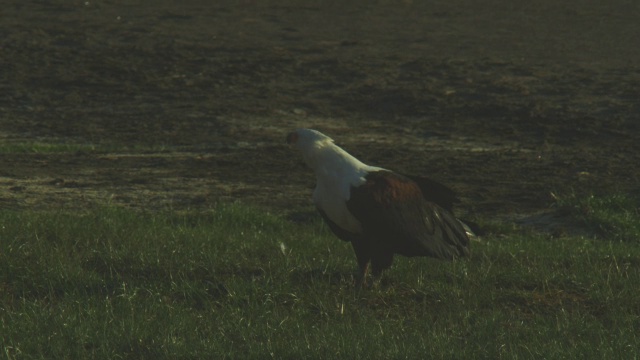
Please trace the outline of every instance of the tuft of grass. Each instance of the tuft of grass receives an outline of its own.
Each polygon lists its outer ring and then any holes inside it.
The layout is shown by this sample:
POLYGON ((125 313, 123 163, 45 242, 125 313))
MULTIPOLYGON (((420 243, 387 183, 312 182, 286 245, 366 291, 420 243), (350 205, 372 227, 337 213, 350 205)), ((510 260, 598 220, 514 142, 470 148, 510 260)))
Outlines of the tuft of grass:
POLYGON ((581 224, 602 237, 622 241, 631 241, 640 242, 640 200, 638 197, 621 194, 616 194, 605 196, 596 196, 592 195, 584 197, 579 197, 574 195, 558 198, 557 202, 561 210, 567 213, 581 224))
POLYGON ((147 213, 111 207, 98 208, 86 213, 0 210, 0 341, 6 358, 214 358, 229 359, 298 358, 566 358, 571 357, 628 358, 639 357, 640 311, 637 300, 640 251, 636 243, 575 238, 552 238, 534 234, 488 237, 473 245, 471 258, 449 263, 431 259, 398 257, 378 287, 357 291, 352 287, 356 264, 350 245, 335 239, 320 223, 294 224, 256 208, 235 204, 225 204, 200 213, 147 213))

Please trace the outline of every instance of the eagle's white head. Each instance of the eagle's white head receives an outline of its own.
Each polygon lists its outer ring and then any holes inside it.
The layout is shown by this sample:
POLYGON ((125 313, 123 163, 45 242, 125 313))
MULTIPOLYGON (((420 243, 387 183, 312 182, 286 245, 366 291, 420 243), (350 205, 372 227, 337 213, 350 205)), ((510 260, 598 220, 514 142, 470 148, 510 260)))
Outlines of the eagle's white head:
POLYGON ((286 140, 289 145, 294 146, 304 151, 309 146, 316 147, 321 146, 327 144, 333 143, 333 139, 322 133, 316 130, 310 129, 298 129, 288 134, 286 140))
POLYGON ((371 171, 385 169, 366 165, 348 153, 340 147, 334 144, 334 140, 328 136, 316 130, 310 129, 297 129, 287 135, 286 142, 292 147, 300 151, 307 165, 315 171, 318 176, 318 170, 324 170, 323 173, 327 171, 335 173, 338 169, 340 172, 352 170, 358 172, 362 170, 371 171))
POLYGON ((318 160, 318 156, 322 153, 324 148, 331 147, 335 147, 333 139, 322 133, 316 130, 310 129, 298 129, 288 134, 286 140, 289 145, 301 151, 303 158, 308 166, 315 169, 318 160))

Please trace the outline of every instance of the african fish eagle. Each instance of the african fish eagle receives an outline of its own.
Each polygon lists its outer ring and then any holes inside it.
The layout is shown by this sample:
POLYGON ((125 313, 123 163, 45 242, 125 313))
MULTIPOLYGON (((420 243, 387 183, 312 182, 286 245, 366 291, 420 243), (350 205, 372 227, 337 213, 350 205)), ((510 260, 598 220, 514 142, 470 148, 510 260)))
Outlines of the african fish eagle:
POLYGON ((286 142, 301 152, 305 162, 315 172, 317 183, 313 195, 313 200, 319 212, 335 235, 342 240, 351 242, 359 267, 357 286, 363 285, 370 264, 375 278, 379 278, 383 270, 391 266, 394 254, 406 256, 426 256, 449 260, 469 254, 468 228, 452 214, 452 205, 455 198, 453 191, 441 184, 423 177, 406 176, 383 168, 367 165, 357 159, 335 144, 331 138, 318 131, 310 129, 298 129, 288 134, 286 142))

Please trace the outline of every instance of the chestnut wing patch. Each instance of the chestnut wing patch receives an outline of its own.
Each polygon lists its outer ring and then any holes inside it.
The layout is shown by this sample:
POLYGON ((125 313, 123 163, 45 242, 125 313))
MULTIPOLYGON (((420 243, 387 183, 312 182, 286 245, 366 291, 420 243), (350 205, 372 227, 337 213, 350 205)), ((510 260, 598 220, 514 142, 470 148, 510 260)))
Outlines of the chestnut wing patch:
POLYGON ((361 222, 364 230, 364 236, 370 239, 374 245, 382 251, 388 251, 407 256, 430 256, 443 259, 451 259, 455 257, 466 255, 469 241, 460 223, 450 212, 435 203, 425 200, 419 186, 411 179, 389 171, 376 171, 366 176, 366 182, 360 186, 351 188, 351 198, 347 203, 347 207, 354 217, 361 222))

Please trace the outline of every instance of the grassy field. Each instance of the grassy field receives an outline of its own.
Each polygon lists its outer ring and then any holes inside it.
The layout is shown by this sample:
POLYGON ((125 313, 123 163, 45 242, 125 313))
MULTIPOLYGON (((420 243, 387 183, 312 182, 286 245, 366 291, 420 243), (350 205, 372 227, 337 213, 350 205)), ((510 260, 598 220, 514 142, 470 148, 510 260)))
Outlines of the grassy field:
POLYGON ((180 358, 338 358, 342 359, 403 358, 470 358, 547 359, 568 358, 640 358, 640 246, 637 202, 620 197, 603 199, 567 199, 560 205, 579 220, 599 228, 605 236, 595 239, 572 237, 552 237, 525 231, 502 224, 484 224, 493 232, 473 244, 471 259, 450 263, 423 258, 399 258, 378 287, 355 292, 352 279, 357 265, 350 246, 335 239, 320 222, 298 225, 260 210, 238 204, 221 205, 203 213, 144 213, 112 207, 98 208, 85 212, 0 211, 0 337, 4 359, 54 358, 133 358, 137 359, 180 358))

